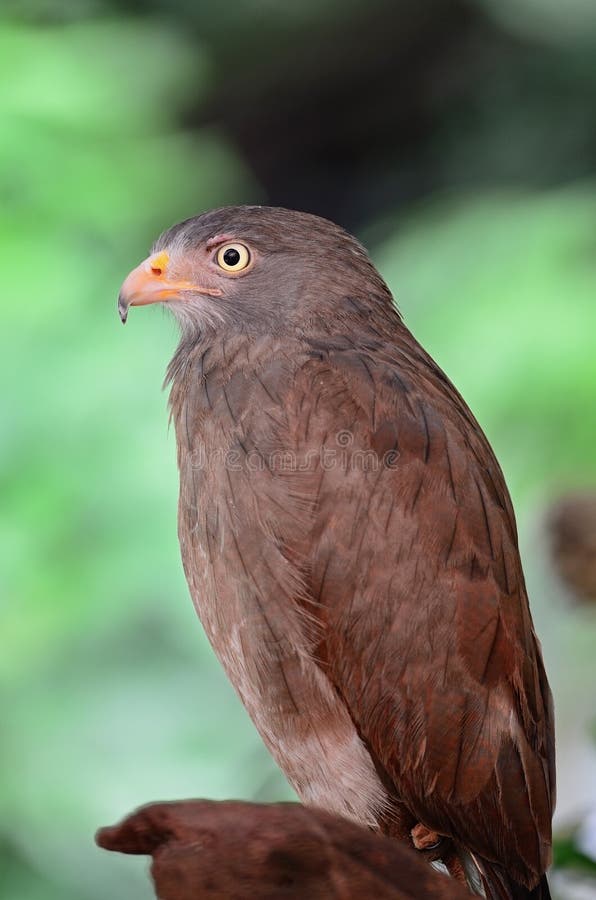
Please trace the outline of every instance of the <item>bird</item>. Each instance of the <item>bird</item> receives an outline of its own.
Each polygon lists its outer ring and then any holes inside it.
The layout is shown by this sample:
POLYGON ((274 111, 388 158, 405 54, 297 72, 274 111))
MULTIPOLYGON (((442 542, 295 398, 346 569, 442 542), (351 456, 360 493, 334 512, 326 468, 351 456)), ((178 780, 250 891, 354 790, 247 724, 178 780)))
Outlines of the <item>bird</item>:
POLYGON ((546 871, 550 863, 555 786, 554 718, 551 695, 531 615, 520 557, 514 511, 501 469, 481 428, 455 387, 407 328, 390 291, 361 244, 338 225, 309 213, 264 206, 239 206, 211 210, 172 226, 157 239, 150 253, 124 280, 117 303, 123 323, 131 307, 162 302, 180 324, 180 340, 167 371, 180 481, 178 531, 183 566, 193 602, 217 657, 271 754, 302 801, 408 843, 430 860, 442 860, 453 875, 489 898, 549 898, 546 871))
POLYGON ((469 896, 464 887, 436 872, 415 856, 415 852, 386 837, 378 836, 354 823, 326 812, 293 803, 262 804, 236 801, 185 800, 152 803, 133 812, 117 825, 100 829, 96 836, 96 843, 104 849, 131 854, 150 854, 154 860, 151 869, 157 896, 163 900, 227 900, 250 897, 265 900, 357 900, 373 896, 379 900, 464 900, 469 896))

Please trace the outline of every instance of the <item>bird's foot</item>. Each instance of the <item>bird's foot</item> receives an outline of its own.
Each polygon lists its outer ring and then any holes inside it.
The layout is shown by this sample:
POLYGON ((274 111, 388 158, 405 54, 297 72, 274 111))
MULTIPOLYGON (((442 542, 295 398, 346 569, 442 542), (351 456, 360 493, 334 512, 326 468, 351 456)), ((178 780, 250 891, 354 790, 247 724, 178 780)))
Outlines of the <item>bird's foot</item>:
POLYGON ((419 822, 410 832, 413 844, 416 850, 427 851, 436 849, 441 842, 442 838, 437 832, 433 831, 419 822))

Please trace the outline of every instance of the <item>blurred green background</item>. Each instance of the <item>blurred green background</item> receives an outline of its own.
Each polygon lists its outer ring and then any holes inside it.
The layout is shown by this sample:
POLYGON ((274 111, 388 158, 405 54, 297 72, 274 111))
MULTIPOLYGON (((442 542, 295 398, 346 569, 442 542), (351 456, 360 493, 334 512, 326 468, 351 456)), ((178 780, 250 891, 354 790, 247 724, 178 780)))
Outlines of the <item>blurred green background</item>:
POLYGON ((596 897, 589 863, 596 855, 596 597, 564 582, 553 554, 553 505, 569 490, 581 498, 596 488, 595 421, 596 349, 596 5, 590 0, 426 0, 306 0, 301 4, 256 0, 218 5, 197 0, 4 0, 0 10, 0 220, 3 322, 0 353, 5 400, 1 423, 0 896, 9 900, 139 900, 151 896, 144 860, 107 855, 94 847, 92 833, 145 801, 195 796, 282 799, 291 795, 218 666, 192 609, 181 569, 176 536, 177 472, 161 379, 176 342, 175 325, 156 309, 133 314, 123 330, 114 307, 119 284, 165 226, 211 206, 263 201, 306 209, 335 219, 360 235, 388 280, 410 327, 460 388, 485 429, 502 463, 516 507, 529 589, 557 705, 559 776, 555 889, 560 897, 596 897))

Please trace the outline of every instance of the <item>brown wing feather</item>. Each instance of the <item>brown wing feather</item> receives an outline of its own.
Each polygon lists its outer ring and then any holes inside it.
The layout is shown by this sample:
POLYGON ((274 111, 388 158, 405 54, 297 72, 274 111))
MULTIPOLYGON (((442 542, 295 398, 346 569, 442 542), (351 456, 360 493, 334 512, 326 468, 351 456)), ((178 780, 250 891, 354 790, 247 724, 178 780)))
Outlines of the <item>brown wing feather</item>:
POLYGON ((377 348, 374 354, 350 348, 337 349, 304 365, 293 386, 294 418, 290 403, 289 424, 293 444, 317 451, 320 444, 330 453, 317 487, 315 522, 307 540, 309 581, 324 630, 319 652, 322 665, 346 704, 359 731, 417 819, 491 860, 507 860, 511 873, 524 883, 533 884, 549 863, 554 792, 554 749, 550 695, 528 606, 511 503, 500 468, 482 432, 457 392, 406 331, 399 345, 377 348))

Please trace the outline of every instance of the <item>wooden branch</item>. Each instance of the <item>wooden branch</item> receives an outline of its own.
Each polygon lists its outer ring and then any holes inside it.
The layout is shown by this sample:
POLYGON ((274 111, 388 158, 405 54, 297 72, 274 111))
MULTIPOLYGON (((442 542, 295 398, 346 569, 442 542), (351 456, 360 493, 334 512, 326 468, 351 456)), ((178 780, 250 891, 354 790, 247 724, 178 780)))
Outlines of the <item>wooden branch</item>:
POLYGON ((153 858, 151 870, 157 896, 163 900, 242 900, 249 897, 267 900, 293 900, 298 897, 314 900, 415 900, 428 897, 437 900, 463 900, 469 896, 462 886, 433 870, 426 861, 404 845, 325 812, 293 804, 258 804, 230 801, 189 800, 169 803, 155 803, 137 810, 116 826, 99 829, 96 842, 105 849, 134 854, 150 854, 153 858))

